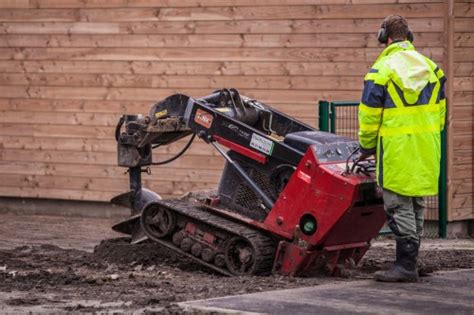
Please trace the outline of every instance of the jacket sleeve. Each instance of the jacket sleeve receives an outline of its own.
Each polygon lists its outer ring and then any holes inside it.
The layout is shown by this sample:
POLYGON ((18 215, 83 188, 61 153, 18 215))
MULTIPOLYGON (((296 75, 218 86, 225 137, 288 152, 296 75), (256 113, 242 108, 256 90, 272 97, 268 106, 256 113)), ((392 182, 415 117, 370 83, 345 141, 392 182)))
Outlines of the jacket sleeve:
POLYGON ((365 76, 363 93, 361 101, 359 105, 358 111, 359 133, 358 133, 361 152, 367 154, 374 154, 376 150, 378 132, 382 122, 383 107, 387 92, 385 85, 386 81, 380 73, 379 70, 374 68, 365 76))
POLYGON ((445 86, 446 78, 443 71, 439 68, 438 67, 435 71, 436 75, 438 78, 440 82, 439 98, 440 114, 440 130, 443 130, 445 126, 446 114, 446 101, 445 86))

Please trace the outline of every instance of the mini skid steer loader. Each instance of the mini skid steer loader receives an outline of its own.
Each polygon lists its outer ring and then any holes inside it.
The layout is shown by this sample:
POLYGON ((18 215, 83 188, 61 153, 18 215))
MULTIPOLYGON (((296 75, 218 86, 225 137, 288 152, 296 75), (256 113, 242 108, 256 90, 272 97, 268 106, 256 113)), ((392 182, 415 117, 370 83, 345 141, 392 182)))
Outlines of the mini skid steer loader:
POLYGON ((258 101, 241 95, 234 89, 221 89, 205 97, 196 99, 180 94, 173 95, 152 106, 148 116, 124 115, 116 127, 116 138, 118 145, 118 164, 129 169, 130 191, 112 199, 112 203, 130 207, 131 215, 128 219, 115 225, 114 230, 130 235, 133 243, 149 239, 192 259, 224 275, 239 275, 280 273, 288 275, 304 275, 321 268, 332 275, 345 266, 354 266, 360 261, 384 223, 383 202, 375 182, 374 160, 361 161, 357 159, 358 143, 350 139, 317 130, 258 101), (223 156, 226 163, 217 189, 192 198, 162 200, 158 194, 142 187, 141 174, 150 171, 150 166, 166 164, 178 158, 188 149, 195 137, 207 143, 223 156), (152 150, 175 142, 185 137, 191 138, 178 155, 165 161, 153 162, 152 150))

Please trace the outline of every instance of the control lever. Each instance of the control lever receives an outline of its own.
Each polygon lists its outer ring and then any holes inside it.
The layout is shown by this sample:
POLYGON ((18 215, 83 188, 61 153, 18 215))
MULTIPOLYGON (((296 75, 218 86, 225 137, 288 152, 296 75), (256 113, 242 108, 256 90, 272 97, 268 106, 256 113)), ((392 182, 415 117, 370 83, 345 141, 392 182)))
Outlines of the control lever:
POLYGON ((362 173, 367 176, 371 173, 375 172, 376 168, 375 167, 375 158, 371 158, 369 159, 361 154, 357 157, 353 156, 360 151, 360 147, 358 147, 354 150, 353 150, 349 156, 346 161, 346 168, 345 173, 347 174, 356 172, 355 173, 357 174, 362 173), (351 167, 349 165, 350 160, 353 163, 351 167), (363 157, 362 159, 360 158, 363 157))

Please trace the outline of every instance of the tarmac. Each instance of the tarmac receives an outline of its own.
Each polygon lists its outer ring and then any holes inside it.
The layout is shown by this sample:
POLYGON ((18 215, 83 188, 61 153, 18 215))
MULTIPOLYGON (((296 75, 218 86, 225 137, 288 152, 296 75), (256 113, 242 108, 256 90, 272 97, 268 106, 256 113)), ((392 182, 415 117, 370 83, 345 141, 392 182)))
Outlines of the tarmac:
POLYGON ((411 314, 450 315, 459 314, 474 315, 474 269, 465 269, 440 273, 427 277, 421 278, 421 282, 413 283, 384 283, 368 280, 322 285, 314 287, 271 291, 179 303, 186 311, 202 314, 320 314, 336 315, 343 314, 411 314))

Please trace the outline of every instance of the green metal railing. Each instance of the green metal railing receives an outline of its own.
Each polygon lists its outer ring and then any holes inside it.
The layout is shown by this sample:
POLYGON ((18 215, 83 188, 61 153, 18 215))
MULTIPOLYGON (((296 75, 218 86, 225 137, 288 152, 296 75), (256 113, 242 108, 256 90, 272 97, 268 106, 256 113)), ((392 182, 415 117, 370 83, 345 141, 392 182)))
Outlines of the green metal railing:
MULTIPOLYGON (((358 102, 334 101, 336 102, 323 101, 319 101, 319 130, 339 134, 350 138, 357 139, 358 127, 358 102)), ((442 152, 441 161, 441 170, 439 182, 439 192, 438 196, 429 197, 425 198, 426 204, 426 208, 434 209, 438 209, 438 236, 445 239, 447 232, 447 197, 446 199, 447 187, 446 156, 446 128, 441 134, 441 148, 442 152)))

